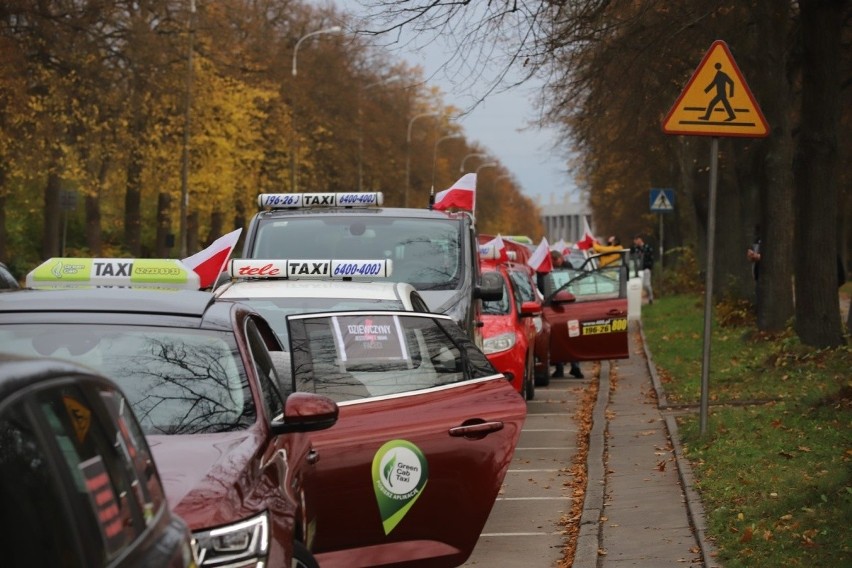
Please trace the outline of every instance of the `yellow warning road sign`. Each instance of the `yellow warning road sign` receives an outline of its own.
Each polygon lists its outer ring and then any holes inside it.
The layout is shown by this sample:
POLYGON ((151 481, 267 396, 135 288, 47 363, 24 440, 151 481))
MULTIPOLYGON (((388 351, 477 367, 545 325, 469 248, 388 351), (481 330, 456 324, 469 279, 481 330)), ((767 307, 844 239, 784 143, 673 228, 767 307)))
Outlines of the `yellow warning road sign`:
POLYGON ((663 122, 663 131, 668 134, 713 136, 722 137, 766 137, 769 133, 769 126, 724 41, 718 40, 713 43, 663 122))

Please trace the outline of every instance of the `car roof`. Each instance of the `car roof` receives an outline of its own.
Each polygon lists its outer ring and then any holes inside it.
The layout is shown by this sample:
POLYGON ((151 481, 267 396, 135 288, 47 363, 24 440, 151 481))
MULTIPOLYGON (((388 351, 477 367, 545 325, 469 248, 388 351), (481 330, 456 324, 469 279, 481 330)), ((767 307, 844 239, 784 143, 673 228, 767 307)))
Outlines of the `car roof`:
POLYGON ((80 319, 88 321, 101 321, 106 318, 115 323, 128 322, 195 328, 208 327, 220 329, 230 327, 230 311, 233 305, 224 306, 216 302, 212 293, 204 291, 180 290, 109 288, 69 288, 67 289, 20 290, 10 294, 0 294, 0 312, 7 321, 17 315, 16 323, 26 323, 27 319, 43 316, 55 316, 63 320, 80 319))
POLYGON ((217 298, 293 297, 298 298, 333 298, 391 300, 406 299, 415 291, 414 287, 407 283, 383 281, 300 280, 299 280, 236 280, 214 291, 217 298))

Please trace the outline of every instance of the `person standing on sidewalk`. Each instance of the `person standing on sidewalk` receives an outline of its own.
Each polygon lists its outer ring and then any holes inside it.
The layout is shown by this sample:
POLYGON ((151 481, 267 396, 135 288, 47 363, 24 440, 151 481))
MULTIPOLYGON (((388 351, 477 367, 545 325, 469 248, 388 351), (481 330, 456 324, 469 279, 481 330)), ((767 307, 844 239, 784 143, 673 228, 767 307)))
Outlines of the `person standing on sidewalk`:
POLYGON ((642 235, 635 235, 633 241, 633 245, 630 249, 631 257, 636 275, 641 269, 642 273, 642 286, 647 295, 649 304, 652 304, 654 299, 651 278, 654 259, 652 247, 645 242, 642 235))

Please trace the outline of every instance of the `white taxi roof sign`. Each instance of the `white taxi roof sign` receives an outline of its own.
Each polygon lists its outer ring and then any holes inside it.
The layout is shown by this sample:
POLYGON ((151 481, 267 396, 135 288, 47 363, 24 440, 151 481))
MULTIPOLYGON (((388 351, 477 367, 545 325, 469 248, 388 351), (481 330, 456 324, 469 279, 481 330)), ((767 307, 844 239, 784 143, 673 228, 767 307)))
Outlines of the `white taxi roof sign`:
POLYGON ((317 207, 374 207, 381 206, 383 202, 383 192, 343 192, 341 193, 266 193, 258 195, 258 206, 263 209, 291 209, 317 207))
POLYGON ((228 271, 232 278, 298 279, 342 279, 346 278, 359 279, 367 278, 372 279, 389 277, 392 272, 392 259, 353 259, 349 260, 335 259, 331 260, 321 259, 232 259, 228 264, 228 271))
POLYGON ((177 259, 81 258, 57 257, 49 259, 31 271, 26 278, 26 285, 30 288, 103 287, 159 288, 200 290, 200 280, 198 275, 190 268, 177 259))
POLYGON ((766 137, 769 133, 769 126, 725 42, 717 39, 711 46, 661 125, 666 134, 726 137, 766 137))

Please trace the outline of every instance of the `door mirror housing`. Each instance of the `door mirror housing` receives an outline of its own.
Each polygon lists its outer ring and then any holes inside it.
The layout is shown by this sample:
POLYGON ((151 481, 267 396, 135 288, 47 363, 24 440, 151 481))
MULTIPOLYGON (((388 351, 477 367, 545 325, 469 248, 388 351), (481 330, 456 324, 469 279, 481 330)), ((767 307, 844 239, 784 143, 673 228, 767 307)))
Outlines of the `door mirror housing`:
POLYGON ((527 301, 522 303, 521 307, 520 316, 523 317, 531 317, 536 316, 541 314, 542 310, 541 304, 536 301, 527 301))
POLYGON ((481 282, 476 288, 476 297, 484 301, 498 301, 502 299, 503 295, 503 277, 498 272, 484 272, 481 276, 481 282))
POLYGON ((330 398, 320 395, 304 392, 295 392, 288 395, 283 408, 283 421, 274 421, 271 426, 273 435, 278 435, 299 432, 308 432, 322 430, 329 428, 335 424, 338 418, 339 410, 338 405, 330 398))

